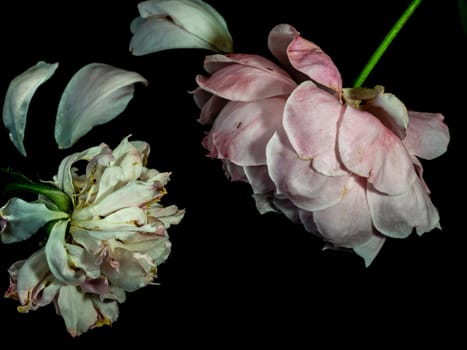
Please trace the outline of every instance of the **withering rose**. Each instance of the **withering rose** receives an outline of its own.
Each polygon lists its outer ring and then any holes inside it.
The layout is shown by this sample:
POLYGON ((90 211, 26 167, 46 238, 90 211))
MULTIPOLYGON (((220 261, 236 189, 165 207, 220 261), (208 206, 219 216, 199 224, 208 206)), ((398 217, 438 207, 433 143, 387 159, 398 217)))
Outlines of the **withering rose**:
POLYGON ((65 322, 68 332, 74 336, 80 335, 89 329, 116 321, 119 315, 118 304, 125 301, 126 294, 151 284, 157 276, 157 267, 166 260, 170 253, 171 245, 167 231, 170 226, 179 223, 184 215, 184 210, 179 210, 175 205, 163 206, 160 201, 166 193, 165 187, 171 174, 146 167, 150 149, 149 143, 141 141, 130 141, 127 136, 113 151, 105 143, 70 155, 61 162, 56 176, 48 185, 67 196, 72 201, 68 211, 53 201, 54 196, 43 190, 36 201, 31 202, 15 197, 11 199, 0 209, 1 235, 2 242, 9 243, 25 240, 42 228, 46 229, 48 236, 45 246, 25 260, 18 261, 10 267, 10 286, 5 295, 20 301, 19 312, 27 312, 52 303, 65 322))
POLYGON ((221 159, 226 175, 233 181, 250 183, 258 210, 262 213, 273 211, 283 213, 294 222, 302 224, 306 230, 319 236, 332 248, 353 250, 364 259, 367 267, 378 253, 387 237, 405 238, 415 230, 420 235, 435 228, 440 228, 438 211, 432 203, 429 190, 422 176, 423 168, 419 158, 430 160, 446 152, 450 136, 442 114, 410 111, 394 94, 384 92, 384 87, 343 89, 340 73, 329 56, 315 44, 303 38, 291 25, 280 24, 269 33, 268 45, 278 64, 267 58, 250 54, 211 55, 206 57, 204 67, 209 76, 198 75, 194 98, 201 111, 199 123, 210 126, 203 143, 211 158, 221 159))

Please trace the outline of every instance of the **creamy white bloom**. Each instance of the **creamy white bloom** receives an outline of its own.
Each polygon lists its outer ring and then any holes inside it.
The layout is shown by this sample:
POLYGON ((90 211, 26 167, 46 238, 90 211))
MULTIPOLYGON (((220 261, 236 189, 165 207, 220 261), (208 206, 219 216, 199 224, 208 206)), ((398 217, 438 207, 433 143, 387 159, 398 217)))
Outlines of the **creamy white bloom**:
POLYGON ((18 299, 21 305, 17 310, 26 312, 53 302, 59 314, 63 317, 69 333, 76 336, 93 327, 114 322, 118 316, 118 303, 124 302, 126 292, 131 292, 151 284, 157 276, 157 267, 169 257, 171 246, 167 230, 170 225, 177 224, 182 220, 185 212, 172 205, 165 207, 159 202, 166 193, 165 187, 171 174, 146 167, 150 149, 149 144, 141 141, 130 141, 126 136, 114 150, 103 144, 68 156, 61 163, 57 174, 49 184, 55 186, 71 198, 72 208, 67 212, 60 211, 46 196, 40 196, 36 202, 29 203, 19 199, 13 199, 0 209, 1 231, 2 239, 5 243, 26 239, 42 226, 47 225, 49 235, 45 246, 26 260, 13 264, 10 269, 10 287, 5 296, 18 299), (77 163, 87 162, 83 172, 78 171, 77 163), (22 211, 21 215, 12 215, 19 207, 22 211))

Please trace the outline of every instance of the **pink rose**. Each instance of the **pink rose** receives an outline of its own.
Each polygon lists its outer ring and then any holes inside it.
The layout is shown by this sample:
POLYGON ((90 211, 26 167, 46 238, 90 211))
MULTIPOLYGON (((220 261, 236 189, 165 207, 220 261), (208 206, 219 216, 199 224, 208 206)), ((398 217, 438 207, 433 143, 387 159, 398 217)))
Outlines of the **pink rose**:
POLYGON ((371 88, 343 88, 340 74, 330 57, 315 44, 305 39, 290 25, 282 24, 273 28, 268 39, 268 47, 281 66, 266 58, 249 54, 210 55, 206 57, 204 67, 210 77, 199 75, 195 78, 199 86, 194 92, 194 100, 201 110, 199 122, 211 128, 202 142, 210 157, 220 159, 227 177, 234 181, 243 181, 251 185, 257 208, 262 213, 273 211, 283 213, 294 222, 302 224, 306 230, 319 236, 326 242, 327 247, 351 249, 363 258, 368 267, 378 253, 387 237, 405 238, 415 230, 420 235, 435 228, 440 228, 438 211, 431 201, 430 192, 422 176, 423 168, 418 158, 431 159, 438 157, 446 151, 450 136, 441 114, 409 111, 395 95, 384 92, 382 85, 371 88))

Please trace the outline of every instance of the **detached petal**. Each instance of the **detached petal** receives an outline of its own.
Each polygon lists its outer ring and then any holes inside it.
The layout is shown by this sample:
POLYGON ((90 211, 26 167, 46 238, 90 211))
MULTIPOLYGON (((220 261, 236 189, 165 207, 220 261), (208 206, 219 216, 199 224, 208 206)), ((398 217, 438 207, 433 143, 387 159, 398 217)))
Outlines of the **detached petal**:
POLYGON ((138 3, 140 17, 134 20, 131 25, 131 30, 134 34, 130 43, 130 51, 135 55, 143 55, 164 50, 179 48, 202 48, 219 52, 232 52, 232 39, 224 19, 212 6, 200 0, 154 0, 138 3))
POLYGON ((10 139, 21 154, 26 157, 26 151, 23 142, 26 124, 27 114, 30 102, 37 88, 51 77, 54 73, 58 66, 58 63, 50 64, 40 61, 37 64, 16 77, 11 81, 6 94, 3 107, 3 122, 6 128, 10 131, 9 135, 10 139))
POLYGON ((73 76, 63 92, 58 108, 55 127, 55 139, 60 149, 69 148, 80 138, 97 125, 103 124, 115 118, 124 110, 133 96, 135 82, 141 82, 147 86, 147 80, 138 73, 120 69, 106 64, 92 63, 83 67, 73 76))
POLYGON ((436 158, 446 152, 450 139, 449 129, 443 121, 444 119, 443 115, 438 113, 432 113, 409 111, 410 120, 406 137, 403 142, 410 154, 429 160, 436 158))
POLYGON ((34 202, 31 203, 15 197, 10 199, 0 210, 0 221, 4 221, 0 231, 1 241, 4 243, 11 243, 25 240, 29 238, 48 222, 55 220, 68 218, 69 214, 58 211, 49 210, 44 203, 34 202))

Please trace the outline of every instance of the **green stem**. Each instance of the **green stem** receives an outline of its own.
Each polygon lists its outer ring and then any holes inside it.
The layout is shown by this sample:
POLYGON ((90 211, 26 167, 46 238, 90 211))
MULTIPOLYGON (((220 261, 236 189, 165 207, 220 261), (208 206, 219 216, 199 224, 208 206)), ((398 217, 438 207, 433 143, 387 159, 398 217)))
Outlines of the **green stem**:
POLYGON ((422 0, 413 0, 404 12, 388 33, 362 70, 357 79, 355 80, 354 85, 356 87, 361 87, 364 82, 379 60, 388 47, 410 17, 418 6, 419 6, 422 0))

